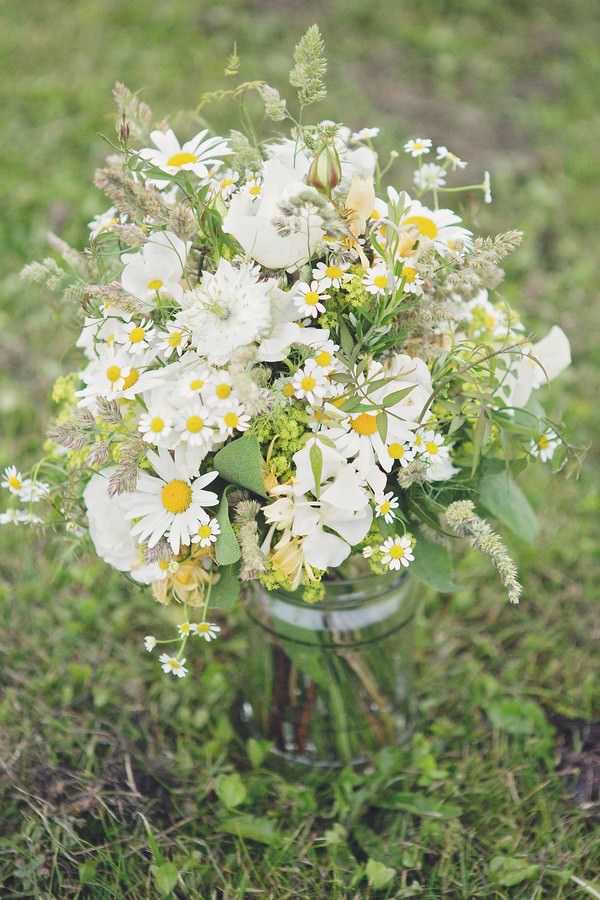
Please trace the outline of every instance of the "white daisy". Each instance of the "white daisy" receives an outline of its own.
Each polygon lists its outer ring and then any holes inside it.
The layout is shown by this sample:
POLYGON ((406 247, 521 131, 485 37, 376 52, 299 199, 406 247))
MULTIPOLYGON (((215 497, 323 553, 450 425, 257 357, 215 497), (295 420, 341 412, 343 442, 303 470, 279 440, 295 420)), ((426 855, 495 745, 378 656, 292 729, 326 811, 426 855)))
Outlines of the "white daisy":
POLYGON ((1 486, 6 489, 16 496, 21 497, 25 481, 20 473, 14 465, 5 469, 1 486))
POLYGON ((540 459, 543 463, 551 460, 555 451, 560 446, 560 440, 554 430, 550 429, 539 435, 536 439, 532 440, 530 447, 530 451, 533 456, 540 459))
POLYGON ((185 668, 186 658, 180 659, 182 660, 170 656, 166 653, 162 653, 159 658, 163 672, 172 674, 180 678, 187 676, 188 670, 185 668))
POLYGON ((330 394, 330 387, 323 371, 318 365, 311 360, 307 360, 304 367, 297 370, 294 377, 293 384, 295 396, 299 399, 306 398, 312 405, 320 406, 324 398, 330 394))
POLYGON ((455 252, 459 246, 468 249, 472 246, 472 233, 460 225, 461 219, 451 209, 444 209, 430 210, 416 199, 408 204, 402 215, 399 224, 401 229, 408 229, 420 242, 430 240, 441 253, 455 252))
POLYGON ((155 647, 157 643, 157 639, 152 635, 148 635, 144 637, 144 645, 147 652, 151 652, 155 647))
POLYGON ((444 439, 442 435, 431 430, 428 430, 415 436, 414 447, 427 459, 432 461, 442 459, 447 459, 449 455, 448 447, 444 445, 444 439), (417 445, 417 439, 419 439, 418 448, 417 445))
POLYGON ((90 231, 90 240, 95 240, 102 232, 110 230, 113 226, 121 223, 121 219, 116 207, 112 206, 103 213, 97 215, 87 224, 90 231))
POLYGON ((192 538, 192 543, 196 543, 200 545, 201 548, 206 548, 211 546, 211 544, 216 543, 218 535, 221 533, 220 527, 216 519, 214 518, 200 525, 196 533, 192 538))
POLYGON ((322 301, 325 299, 329 299, 330 295, 326 293, 322 284, 314 279, 310 284, 303 282, 297 282, 294 299, 294 304, 299 311, 304 316, 317 317, 318 314, 325 312, 325 306, 322 301))
POLYGON ((177 389, 179 394, 183 397, 187 398, 198 397, 201 391, 207 387, 211 374, 210 370, 205 366, 200 363, 195 366, 191 366, 185 370, 185 374, 181 375, 177 381, 177 389))
POLYGON ((413 178, 415 186, 421 191, 435 190, 440 187, 446 185, 446 170, 440 166, 434 163, 422 164, 421 169, 417 169, 414 173, 413 178))
POLYGON ((206 178, 209 173, 209 167, 214 167, 221 164, 221 158, 228 155, 232 152, 224 138, 220 137, 206 138, 208 132, 205 128, 181 146, 172 129, 163 132, 158 130, 151 132, 150 137, 156 148, 144 148, 139 152, 139 156, 168 174, 174 175, 182 171, 187 171, 191 172, 200 178, 206 178))
POLYGON ((384 522, 391 523, 395 517, 393 511, 399 507, 399 503, 397 498, 392 491, 391 491, 375 499, 375 510, 377 515, 384 518, 384 522))
POLYGON ((217 174, 211 184, 211 194, 215 197, 219 196, 226 202, 238 188, 239 173, 230 169, 226 170, 217 174))
POLYGON ((166 332, 159 332, 157 335, 157 349, 159 353, 163 358, 168 359, 175 351, 179 358, 190 342, 190 334, 186 330, 168 323, 166 332))
POLYGON ((80 405, 94 406, 96 397, 101 396, 111 399, 123 398, 132 400, 136 395, 152 386, 160 376, 160 371, 144 373, 140 369, 148 363, 148 357, 142 357, 133 364, 133 360, 130 354, 119 346, 112 345, 97 359, 92 360, 80 374, 81 379, 86 383, 86 387, 76 392, 76 396, 81 398, 80 405))
POLYGON ((252 200, 256 200, 261 197, 263 189, 263 184, 261 176, 251 175, 243 185, 240 193, 248 197, 252 200))
POLYGON ((181 441, 193 447, 201 447, 207 450, 214 444, 215 436, 214 426, 217 421, 209 409, 196 399, 187 406, 178 419, 176 425, 181 441))
POLYGON ((404 151, 409 154, 414 158, 418 157, 429 152, 433 142, 427 138, 415 138, 417 139, 412 139, 406 142, 404 146, 404 151))
POLYGON ((379 548, 384 554, 381 560, 383 564, 388 566, 390 570, 399 570, 403 567, 408 567, 409 563, 414 560, 411 539, 406 535, 402 537, 387 538, 383 545, 379 548))
POLYGON ((338 289, 342 287, 343 283, 349 280, 352 276, 346 270, 348 266, 340 264, 327 264, 321 261, 312 271, 312 276, 319 284, 321 290, 326 290, 332 287, 338 289))
POLYGON ((369 140, 378 136, 380 131, 379 127, 370 127, 372 128, 365 127, 356 132, 351 135, 351 141, 356 142, 360 142, 369 140))
POLYGON ((173 428, 173 422, 162 410, 150 411, 141 415, 138 425, 138 429, 142 435, 144 442, 157 446, 167 446, 171 442, 170 438, 173 428))
POLYGON ((158 296, 168 295, 179 302, 184 293, 180 283, 183 274, 190 244, 183 241, 172 232, 160 231, 152 234, 140 252, 122 254, 121 259, 125 265, 120 279, 123 289, 138 299, 149 309, 154 307, 158 296))
POLYGON ((401 260, 403 264, 401 274, 403 281, 403 291, 406 293, 419 294, 423 294, 423 280, 419 275, 416 268, 416 260, 411 257, 401 260))
POLYGON ((178 554, 181 545, 188 546, 200 523, 207 519, 204 507, 217 505, 219 499, 216 493, 203 489, 217 477, 218 472, 210 472, 194 479, 190 477, 182 455, 176 450, 174 459, 167 450, 159 449, 158 453, 149 450, 147 457, 157 475, 151 475, 144 471, 139 471, 136 489, 123 497, 126 519, 135 520, 130 533, 141 542, 147 542, 149 548, 155 546, 161 538, 167 537, 173 554, 178 554))
MULTIPOLYGON (((49 485, 43 482, 38 482, 28 478, 24 478, 14 465, 5 469, 1 486, 24 502, 36 502, 48 495, 50 489, 49 485)), ((26 520, 22 519, 20 521, 24 522, 26 520)))
POLYGON ((115 337, 116 341, 122 345, 124 349, 134 355, 142 353, 149 349, 151 341, 153 337, 153 323, 148 320, 143 320, 138 324, 131 322, 125 323, 120 333, 115 337))
POLYGON ((328 340, 320 346, 318 350, 311 359, 323 372, 323 374, 328 374, 333 371, 337 364, 335 357, 335 353, 340 349, 339 345, 335 344, 332 340, 328 340))
POLYGON ((247 430, 250 424, 250 418, 248 414, 244 412, 243 406, 233 398, 229 398, 234 400, 227 404, 223 404, 216 415, 216 422, 220 429, 221 437, 233 435, 235 431, 243 432, 247 430))
POLYGON ((449 165, 451 165, 453 171, 459 169, 463 169, 467 166, 467 162, 448 150, 446 146, 437 146, 436 155, 437 160, 446 160, 449 165))
POLYGON ((177 629, 180 637, 185 638, 189 636, 194 633, 192 630, 192 624, 188 622, 185 622, 177 625, 177 629))
POLYGON ((404 444, 400 442, 391 442, 386 447, 388 455, 394 462, 398 462, 403 469, 406 465, 416 457, 416 450, 408 444, 404 444))
POLYGON ((372 294, 380 296, 391 291, 393 282, 389 275, 387 268, 384 264, 378 263, 366 272, 362 282, 368 292, 372 294))
POLYGON ((221 629, 221 627, 213 623, 203 622, 199 623, 192 623, 193 633, 204 638, 208 642, 216 638, 221 629))
POLYGON ((211 372, 203 391, 203 396, 208 404, 212 405, 221 406, 224 404, 229 405, 233 402, 238 402, 236 397, 233 394, 232 380, 229 372, 223 369, 216 369, 211 372))

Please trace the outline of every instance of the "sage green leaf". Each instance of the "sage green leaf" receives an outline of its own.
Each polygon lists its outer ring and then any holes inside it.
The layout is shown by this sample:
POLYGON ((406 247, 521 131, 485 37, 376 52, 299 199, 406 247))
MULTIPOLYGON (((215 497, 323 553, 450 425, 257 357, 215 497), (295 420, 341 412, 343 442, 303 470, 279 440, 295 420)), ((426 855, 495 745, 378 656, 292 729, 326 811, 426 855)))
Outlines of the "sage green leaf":
POLYGON ((220 533, 217 537, 215 548, 215 557, 219 566, 226 566, 234 564, 240 559, 241 553, 240 547, 233 529, 230 523, 229 514, 229 509, 227 499, 229 487, 224 490, 216 517, 220 527, 220 533))
POLYGON ((279 832, 276 831, 274 823, 269 819, 250 816, 238 816, 221 822, 217 827, 217 831, 228 833, 244 839, 252 840, 270 846, 277 846, 281 840, 279 832))
POLYGON ((315 496, 318 498, 320 494, 321 480, 323 465, 323 455, 321 449, 316 442, 310 448, 309 455, 315 486, 315 496))
POLYGON ((531 880, 538 877, 540 870, 540 864, 529 864, 525 859, 506 856, 497 856, 492 859, 489 866, 490 873, 495 883, 504 886, 513 886, 527 880, 531 880))
POLYGON ((160 895, 164 897, 172 893, 177 884, 179 873, 178 869, 171 861, 158 866, 152 866, 152 870, 156 887, 160 895))
POLYGON ((352 334, 346 323, 341 315, 338 315, 338 325, 340 342, 343 352, 346 356, 350 356, 353 350, 354 342, 352 334))
POLYGON ((398 403, 411 392, 413 391, 416 385, 410 385, 409 387, 393 392, 386 396, 383 401, 383 407, 389 407, 395 405, 398 403))
POLYGON ((235 772, 230 774, 221 776, 218 781, 216 791, 219 798, 226 808, 231 809, 244 803, 247 797, 247 790, 241 779, 239 773, 235 772))
POLYGON ((524 541, 532 543, 537 539, 539 532, 539 523, 525 495, 508 474, 503 472, 484 476, 480 483, 480 504, 503 524, 524 541))
POLYGON ((253 435, 248 435, 235 440, 225 445, 214 457, 214 467, 226 481, 242 486, 263 497, 267 497, 264 484, 263 469, 264 462, 261 454, 258 439, 253 435))
POLYGON ((212 586, 210 598, 210 605, 218 608, 222 610, 229 610, 236 604, 240 596, 241 586, 239 576, 239 564, 223 566, 219 569, 220 578, 217 583, 212 586))
POLYGON ((449 552, 445 547, 438 545, 419 536, 414 551, 414 561, 410 565, 410 571, 413 576, 430 587, 442 593, 448 593, 456 591, 459 587, 452 581, 452 566, 449 552))
POLYGON ((388 421, 386 413, 382 411, 383 412, 378 413, 376 419, 376 423, 379 435, 384 443, 387 437, 388 421))
POLYGON ((365 871, 370 887, 376 890, 383 888, 391 882, 397 873, 394 868, 388 867, 380 861, 370 858, 366 865, 365 871))

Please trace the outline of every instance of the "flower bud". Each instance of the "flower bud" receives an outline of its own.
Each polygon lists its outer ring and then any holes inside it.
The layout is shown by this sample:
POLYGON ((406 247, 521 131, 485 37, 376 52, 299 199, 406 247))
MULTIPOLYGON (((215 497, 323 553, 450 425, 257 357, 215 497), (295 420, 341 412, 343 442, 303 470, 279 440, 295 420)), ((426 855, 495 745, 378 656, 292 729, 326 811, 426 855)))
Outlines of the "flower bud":
POLYGON ((308 180, 309 184, 319 190, 324 192, 328 195, 340 182, 342 175, 340 158, 334 145, 329 143, 324 143, 318 151, 313 160, 308 175, 308 180))

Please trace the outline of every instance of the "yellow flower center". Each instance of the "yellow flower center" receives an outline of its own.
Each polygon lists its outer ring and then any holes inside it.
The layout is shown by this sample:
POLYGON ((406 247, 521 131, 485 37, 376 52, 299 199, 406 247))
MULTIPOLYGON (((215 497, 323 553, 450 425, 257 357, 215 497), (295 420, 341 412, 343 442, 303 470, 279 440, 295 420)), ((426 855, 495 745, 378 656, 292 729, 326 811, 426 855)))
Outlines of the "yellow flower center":
POLYGON ((432 239, 436 238, 438 234, 438 229, 435 223, 431 219, 421 216, 416 215, 406 219, 403 224, 408 225, 414 225, 420 234, 432 239))
POLYGON ((229 427, 234 428, 238 425, 239 420, 239 416, 234 412, 230 412, 224 415, 224 420, 225 424, 229 427))
POLYGON ((187 430, 192 433, 196 433, 202 430, 205 424, 203 419, 200 416, 194 415, 188 418, 186 424, 187 430))
POLYGON ((190 382, 189 386, 192 391, 197 391, 201 389, 204 385, 205 384, 204 380, 199 379, 195 379, 190 382))
POLYGON ((127 390, 137 383, 138 379, 139 379, 139 375, 136 369, 132 369, 129 375, 124 379, 123 388, 125 390, 127 390))
POLYGON ((374 208, 370 214, 369 218, 373 220, 377 220, 380 219, 380 213, 375 209, 374 208))
POLYGON ((160 433, 164 428, 165 424, 164 420, 160 417, 154 417, 150 423, 150 430, 154 433, 160 433))
POLYGON ((152 279, 147 283, 147 287, 149 290, 153 290, 157 291, 164 286, 164 282, 160 279, 152 279))
POLYGON ((133 328, 129 335, 129 339, 131 343, 136 343, 140 342, 144 340, 145 334, 144 328, 138 326, 133 328))
POLYGON ((165 571, 169 570, 168 569, 170 564, 170 560, 164 560, 164 559, 159 561, 158 565, 160 570, 165 571))
POLYGON ((181 343, 183 332, 180 331, 176 332, 171 332, 168 337, 167 342, 171 347, 177 347, 181 343))
POLYGON ((225 189, 232 185, 234 181, 230 178, 224 178, 220 183, 220 187, 221 189, 225 189))
POLYGON ((190 624, 188 623, 182 623, 179 627, 180 633, 183 635, 189 635, 191 628, 190 624))
POLYGON ((373 283, 375 287, 382 289, 386 289, 388 286, 388 279, 386 275, 378 275, 373 278, 373 283))
POLYGON ((116 365, 110 365, 106 371, 106 376, 109 381, 113 384, 118 381, 121 377, 121 368, 116 365))
POLYGON ((386 514, 390 511, 391 507, 390 501, 388 500, 384 500, 380 505, 380 510, 381 514, 385 515, 386 514))
POLYGON ((424 149, 424 145, 422 142, 416 141, 413 144, 413 150, 416 151, 420 151, 424 149))
POLYGON ((7 480, 9 485, 16 490, 20 490, 22 486, 22 481, 18 477, 14 476, 10 476, 7 480))
POLYGON ((180 668, 181 668, 181 664, 178 659, 172 658, 168 660, 171 667, 171 668, 176 670, 180 668))
POLYGON ((261 194, 262 186, 260 185, 254 185, 249 188, 249 194, 254 197, 258 196, 261 194))
POLYGON ((338 279, 342 277, 344 271, 340 267, 336 266, 327 266, 326 271, 326 276, 331 279, 338 279))
POLYGON ((319 300, 319 296, 317 292, 313 291, 307 291, 304 297, 305 303, 310 306, 314 306, 318 304, 319 300))
POLYGON ((366 413, 362 413, 352 420, 351 427, 359 434, 365 436, 372 435, 377 431, 376 416, 366 413))
POLYGON ((545 435, 541 435, 537 440, 537 444, 540 449, 545 449, 549 447, 550 442, 549 438, 545 435))
POLYGON ((197 163, 198 157, 194 154, 189 152, 181 151, 176 153, 167 160, 167 166, 180 167, 189 164, 197 163))
POLYGON ((317 383, 314 377, 309 375, 305 375, 301 380, 301 387, 305 392, 309 392, 313 390, 317 383))
POLYGON ((394 559, 402 559, 405 555, 405 548, 397 544, 395 544, 390 548, 389 553, 390 557, 394 559))
POLYGON ((423 441, 422 436, 421 434, 417 434, 414 439, 414 445, 417 447, 421 447, 423 441))
POLYGON ((294 387, 292 383, 287 383, 282 387, 282 392, 285 397, 292 397, 294 394, 294 387))
POLYGON ((219 399, 227 399, 230 395, 232 390, 230 385, 226 383, 221 383, 216 386, 215 391, 216 394, 219 399))
POLYGON ((198 530, 198 535, 202 538, 207 538, 211 537, 212 533, 212 529, 211 529, 210 525, 201 525, 198 530))
POLYGON ((391 457, 396 460, 400 459, 404 457, 405 453, 404 447, 399 443, 391 443, 388 448, 388 452, 391 457))
POLYGON ((201 633, 208 633, 211 626, 207 623, 199 623, 197 626, 197 631, 201 633))
POLYGON ((431 455, 435 455, 439 452, 439 448, 437 444, 433 441, 427 441, 425 444, 425 448, 427 452, 431 455))
POLYGON ((402 276, 406 282, 410 283, 414 283, 416 276, 416 269, 410 266, 404 265, 402 272, 402 276))
POLYGON ((161 492, 161 497, 163 505, 169 512, 176 514, 184 512, 190 507, 192 500, 192 490, 188 482, 176 479, 166 483, 161 492))
POLYGON ((327 351, 322 350, 315 357, 315 361, 319 366, 324 367, 330 365, 332 361, 332 355, 327 351))

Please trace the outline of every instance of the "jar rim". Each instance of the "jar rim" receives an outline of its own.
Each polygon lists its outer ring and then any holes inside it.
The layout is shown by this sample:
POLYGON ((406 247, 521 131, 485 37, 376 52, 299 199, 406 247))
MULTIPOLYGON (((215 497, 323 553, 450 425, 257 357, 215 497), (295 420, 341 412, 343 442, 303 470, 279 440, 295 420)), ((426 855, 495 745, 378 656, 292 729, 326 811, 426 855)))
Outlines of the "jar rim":
POLYGON ((354 578, 323 582, 327 586, 334 588, 335 592, 315 602, 308 602, 304 600, 298 589, 294 591, 288 591, 282 588, 271 591, 265 590, 259 583, 255 584, 258 589, 262 588, 267 594, 292 604, 315 609, 325 609, 332 606, 354 604, 359 605, 380 600, 382 594, 397 590, 399 586, 406 583, 409 577, 409 573, 403 571, 396 574, 392 572, 381 574, 371 573, 354 578), (366 587, 373 584, 380 585, 380 589, 375 591, 371 596, 363 596, 366 587))

